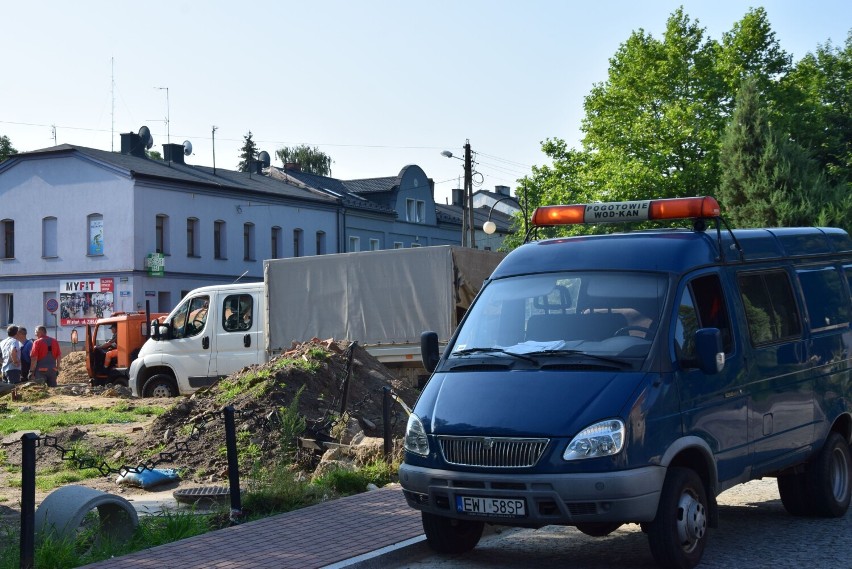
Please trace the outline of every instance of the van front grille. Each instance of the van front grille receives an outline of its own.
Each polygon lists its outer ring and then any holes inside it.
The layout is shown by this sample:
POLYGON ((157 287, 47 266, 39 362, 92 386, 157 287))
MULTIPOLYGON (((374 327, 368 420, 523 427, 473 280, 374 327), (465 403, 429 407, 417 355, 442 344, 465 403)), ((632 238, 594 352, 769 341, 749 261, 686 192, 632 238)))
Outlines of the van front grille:
POLYGON ((509 468, 532 467, 539 461, 550 439, 509 438, 493 437, 467 437, 439 436, 438 438, 444 459, 450 464, 466 466, 509 468))

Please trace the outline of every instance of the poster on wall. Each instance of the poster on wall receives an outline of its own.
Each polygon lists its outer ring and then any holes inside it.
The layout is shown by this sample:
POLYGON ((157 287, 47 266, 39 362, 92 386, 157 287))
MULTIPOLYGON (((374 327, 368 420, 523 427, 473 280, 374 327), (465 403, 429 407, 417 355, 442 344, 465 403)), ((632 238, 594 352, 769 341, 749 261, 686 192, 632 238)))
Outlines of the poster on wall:
POLYGON ((62 280, 59 287, 60 295, 60 326, 68 326, 94 324, 98 318, 110 317, 114 311, 114 278, 89 278, 75 280, 62 280))
POLYGON ((103 255, 103 219, 97 218, 99 219, 91 219, 89 223, 90 224, 89 231, 90 238, 89 243, 89 255, 103 255))

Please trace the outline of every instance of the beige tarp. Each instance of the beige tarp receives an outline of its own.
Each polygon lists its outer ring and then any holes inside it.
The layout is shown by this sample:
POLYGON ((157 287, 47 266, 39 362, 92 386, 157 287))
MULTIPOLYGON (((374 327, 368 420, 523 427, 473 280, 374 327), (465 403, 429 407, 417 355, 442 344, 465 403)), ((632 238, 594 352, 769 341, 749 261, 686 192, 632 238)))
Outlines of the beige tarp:
POLYGON ((355 340, 364 345, 419 344, 420 333, 425 330, 437 331, 440 341, 447 342, 456 325, 458 316, 467 308, 484 281, 504 256, 499 253, 447 246, 439 246, 329 255, 265 261, 265 276, 268 308, 267 331, 267 350, 287 349, 295 341, 305 341, 314 337, 355 340))

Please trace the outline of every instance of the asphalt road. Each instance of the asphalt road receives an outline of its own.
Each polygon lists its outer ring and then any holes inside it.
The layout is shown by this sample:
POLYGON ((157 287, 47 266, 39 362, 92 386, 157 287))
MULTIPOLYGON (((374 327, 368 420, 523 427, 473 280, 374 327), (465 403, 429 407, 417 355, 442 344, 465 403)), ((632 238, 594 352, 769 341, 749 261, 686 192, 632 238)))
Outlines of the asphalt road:
MULTIPOLYGON (((769 567, 773 569, 829 568, 852 569, 852 510, 840 519, 798 518, 788 515, 780 502, 775 479, 765 479, 738 486, 719 496, 720 512, 719 528, 712 529, 700 568, 705 569, 751 569, 769 567)), ((388 568, 425 569, 474 568, 545 568, 600 569, 619 568, 640 569, 656 567, 644 535, 638 525, 626 525, 603 539, 589 537, 572 528, 552 526, 536 530, 503 529, 500 533, 485 536, 471 553, 454 556, 439 556, 429 553, 424 544, 411 548, 407 559, 384 559, 380 566, 388 568)))

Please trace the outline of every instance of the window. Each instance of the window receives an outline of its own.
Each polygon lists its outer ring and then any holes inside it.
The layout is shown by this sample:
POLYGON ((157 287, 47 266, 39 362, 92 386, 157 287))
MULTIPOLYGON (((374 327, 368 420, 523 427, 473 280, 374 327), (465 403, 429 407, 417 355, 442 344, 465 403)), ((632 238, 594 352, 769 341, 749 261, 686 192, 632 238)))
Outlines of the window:
POLYGON ((770 343, 783 339, 801 335, 801 321, 789 278, 785 271, 778 270, 764 273, 744 274, 739 276, 738 281, 752 343, 756 345, 770 343))
POLYGON ((298 257, 303 256, 303 231, 297 228, 293 232, 293 256, 298 257))
POLYGON ((49 258, 53 258, 58 256, 57 239, 57 218, 52 216, 43 218, 42 223, 42 257, 49 258))
POLYGON ((252 326, 253 318, 253 297, 249 294, 227 295, 223 302, 222 321, 222 325, 225 331, 229 332, 249 330, 252 326))
POLYGON ((202 332, 206 325, 207 315, 209 304, 209 297, 205 295, 192 298, 183 302, 183 304, 177 309, 171 322, 173 338, 182 338, 195 336, 202 332))
POLYGON ((200 255, 198 226, 199 222, 198 218, 191 217, 187 219, 187 257, 199 257, 200 255))
POLYGON ((156 217, 155 230, 155 242, 156 252, 168 255, 169 251, 168 216, 163 214, 158 214, 156 217))
POLYGON ((729 353, 733 351, 732 335, 729 316, 721 283, 717 275, 712 274, 699 277, 691 281, 684 292, 678 310, 678 318, 675 330, 676 351, 681 358, 690 359, 696 357, 695 346, 695 332, 700 328, 719 328, 724 352, 729 353))
POLYGON ((380 240, 371 238, 369 241, 370 249, 370 251, 375 251, 379 250, 379 241, 380 240))
POLYGON ((417 242, 412 242, 410 246, 412 248, 422 247, 421 246, 421 244, 417 242))
POLYGON ((104 231, 103 216, 100 214, 91 214, 87 216, 88 234, 87 254, 91 256, 104 255, 104 231))
POLYGON ((271 258, 276 259, 281 258, 281 237, 282 231, 281 227, 276 226, 271 228, 271 258))
POLYGON ((349 252, 356 252, 360 251, 360 238, 356 236, 350 236, 349 241, 349 252))
POLYGON ((395 241, 393 245, 394 249, 400 249, 404 247, 404 246, 403 242, 401 242, 395 241))
POLYGON ((421 200, 417 200, 416 205, 416 221, 419 223, 425 223, 425 201, 421 200))
POLYGON ((849 321, 849 308, 846 294, 841 277, 837 270, 831 267, 821 269, 807 270, 801 270, 797 272, 801 284, 808 315, 810 328, 814 330, 826 329, 841 326, 846 326, 849 321))
POLYGON ((321 255, 326 253, 326 233, 323 231, 317 231, 316 236, 316 254, 321 255))
POLYGON ((244 260, 249 261, 253 261, 255 258, 254 247, 255 249, 255 227, 253 223, 245 223, 244 226, 243 238, 244 244, 244 260))
POLYGON ((226 235, 226 221, 218 220, 214 222, 213 244, 214 250, 214 259, 227 259, 226 242, 227 242, 226 235))
POLYGON ((414 199, 406 199, 406 221, 413 222, 416 220, 416 203, 414 199))
POLYGON ((3 230, 1 238, 2 238, 2 244, 3 258, 10 259, 15 258, 14 239, 14 220, 7 219, 2 221, 3 230))

